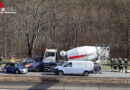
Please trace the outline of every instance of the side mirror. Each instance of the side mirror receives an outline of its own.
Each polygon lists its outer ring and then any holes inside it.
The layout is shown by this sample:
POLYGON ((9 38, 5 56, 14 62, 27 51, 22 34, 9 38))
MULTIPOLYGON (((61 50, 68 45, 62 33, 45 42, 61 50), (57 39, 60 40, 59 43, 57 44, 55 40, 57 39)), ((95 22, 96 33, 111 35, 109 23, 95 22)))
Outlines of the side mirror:
POLYGON ((62 66, 65 67, 66 67, 66 65, 62 66))

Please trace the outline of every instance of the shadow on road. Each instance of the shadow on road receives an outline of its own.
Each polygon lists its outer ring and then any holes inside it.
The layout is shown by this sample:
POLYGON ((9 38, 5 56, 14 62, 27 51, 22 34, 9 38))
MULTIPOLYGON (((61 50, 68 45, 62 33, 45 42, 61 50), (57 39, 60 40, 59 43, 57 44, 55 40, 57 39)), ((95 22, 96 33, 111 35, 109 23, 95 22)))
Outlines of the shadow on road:
POLYGON ((34 83, 36 84, 32 85, 32 87, 27 90, 42 90, 53 89, 50 87, 55 86, 56 88, 60 88, 57 86, 61 86, 58 84, 60 84, 59 80, 55 79, 46 79, 46 81, 44 77, 42 81, 43 82, 34 83))

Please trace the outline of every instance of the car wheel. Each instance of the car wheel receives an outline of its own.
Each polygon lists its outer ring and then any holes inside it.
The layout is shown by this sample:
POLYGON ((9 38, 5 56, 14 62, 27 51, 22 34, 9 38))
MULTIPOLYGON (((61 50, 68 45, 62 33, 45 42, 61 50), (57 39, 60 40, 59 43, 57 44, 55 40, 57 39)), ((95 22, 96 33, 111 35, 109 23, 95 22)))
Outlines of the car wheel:
POLYGON ((89 72, 87 71, 86 71, 82 74, 85 76, 89 76, 89 72))
POLYGON ((59 75, 62 76, 64 75, 64 72, 63 71, 59 71, 59 75))
POLYGON ((19 71, 17 70, 14 72, 17 74, 19 74, 19 71))
POLYGON ((7 69, 4 69, 4 72, 7 72, 7 69))

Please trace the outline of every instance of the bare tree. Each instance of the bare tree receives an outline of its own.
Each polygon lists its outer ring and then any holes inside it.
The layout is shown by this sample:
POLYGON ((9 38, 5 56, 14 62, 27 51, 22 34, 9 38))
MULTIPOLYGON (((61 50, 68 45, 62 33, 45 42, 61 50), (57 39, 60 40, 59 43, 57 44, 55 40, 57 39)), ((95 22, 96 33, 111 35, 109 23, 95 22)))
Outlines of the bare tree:
POLYGON ((17 9, 19 14, 17 15, 16 20, 17 20, 16 22, 21 31, 20 32, 24 33, 26 37, 27 42, 28 52, 29 57, 32 57, 34 50, 35 44, 37 40, 38 36, 38 34, 42 31, 41 26, 42 25, 45 23, 44 18, 45 18, 45 14, 46 14, 48 10, 47 6, 48 8, 47 3, 48 5, 47 0, 35 0, 32 2, 31 0, 27 0, 29 1, 23 2, 23 4, 18 6, 17 9), (23 6, 24 4, 24 8, 23 6))

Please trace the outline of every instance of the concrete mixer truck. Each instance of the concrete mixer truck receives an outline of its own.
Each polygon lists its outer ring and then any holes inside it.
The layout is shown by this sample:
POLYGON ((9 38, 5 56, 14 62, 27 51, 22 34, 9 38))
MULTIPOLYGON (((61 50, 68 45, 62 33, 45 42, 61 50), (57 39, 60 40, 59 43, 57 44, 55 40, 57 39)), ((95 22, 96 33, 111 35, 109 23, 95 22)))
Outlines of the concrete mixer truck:
MULTIPOLYGON (((60 54, 61 56, 66 58, 68 62, 69 61, 92 61, 95 65, 95 70, 97 66, 99 69, 97 70, 101 69, 100 66, 101 65, 105 63, 106 63, 107 59, 108 61, 110 49, 109 47, 105 47, 89 46, 83 46, 81 47, 74 48, 65 52, 66 51, 61 51, 60 54)), ((51 69, 57 65, 58 58, 56 57, 58 57, 57 50, 53 49, 46 49, 43 55, 43 62, 42 60, 44 68, 45 70, 45 68, 50 70, 51 72, 51 69)))
POLYGON ((81 46, 83 47, 78 47, 67 51, 65 52, 66 51, 61 51, 60 54, 61 56, 66 57, 67 57, 68 60, 74 60, 78 61, 82 60, 87 61, 92 61, 97 64, 102 64, 106 63, 107 59, 108 61, 110 49, 109 47, 104 47, 90 46, 81 46))
MULTIPOLYGON (((69 68, 64 66, 68 65, 70 62, 72 62, 70 63, 75 62, 79 61, 78 62, 74 67, 79 67, 79 68, 72 70, 75 74, 74 70, 75 71, 78 71, 79 73, 79 69, 82 67, 82 70, 80 70, 81 71, 80 74, 83 74, 81 73, 82 71, 84 75, 84 72, 87 73, 89 73, 84 71, 84 70, 86 70, 86 69, 83 64, 81 65, 79 62, 81 62, 86 61, 86 65, 89 67, 89 71, 91 67, 91 71, 93 71, 95 73, 101 73, 102 70, 101 67, 102 64, 106 63, 107 59, 108 61, 110 49, 109 47, 105 47, 89 46, 81 46, 83 47, 78 47, 67 51, 65 52, 66 51, 62 51, 61 50, 60 55, 67 58, 67 62, 61 66, 59 66, 55 67, 55 71, 56 75, 58 73, 62 74, 64 73, 62 72, 67 73, 69 72, 69 68), (92 63, 94 64, 94 69, 92 64, 92 63), (67 70, 66 72, 66 68, 68 68, 67 70)), ((73 64, 72 65, 73 68, 73 64)))

